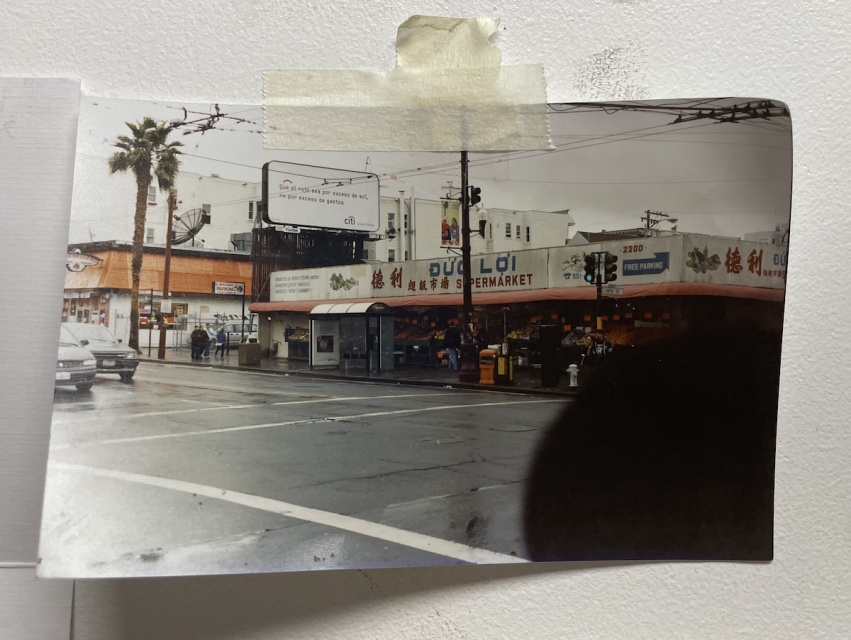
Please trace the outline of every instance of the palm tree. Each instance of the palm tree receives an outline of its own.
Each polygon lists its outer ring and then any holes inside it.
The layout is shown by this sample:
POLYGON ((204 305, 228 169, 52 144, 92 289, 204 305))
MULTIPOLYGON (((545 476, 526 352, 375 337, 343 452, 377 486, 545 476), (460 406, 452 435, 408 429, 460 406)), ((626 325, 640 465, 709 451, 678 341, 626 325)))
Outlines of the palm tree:
POLYGON ((108 159, 110 174, 130 171, 135 175, 137 187, 132 256, 132 276, 129 347, 139 350, 139 313, 138 306, 140 278, 143 258, 143 248, 148 191, 155 176, 159 189, 165 191, 173 188, 180 162, 177 156, 182 152, 176 147, 184 146, 179 142, 167 143, 167 138, 173 129, 164 123, 146 117, 136 124, 126 123, 133 136, 118 136, 113 146, 121 149, 108 159))

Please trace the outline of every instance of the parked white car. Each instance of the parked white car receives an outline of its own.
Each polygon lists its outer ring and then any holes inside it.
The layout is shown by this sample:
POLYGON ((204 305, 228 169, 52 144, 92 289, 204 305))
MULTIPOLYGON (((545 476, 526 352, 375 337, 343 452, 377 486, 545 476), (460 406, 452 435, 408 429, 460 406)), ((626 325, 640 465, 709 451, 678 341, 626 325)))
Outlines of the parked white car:
POLYGON ((55 377, 55 386, 74 386, 79 391, 87 391, 92 388, 97 370, 97 361, 94 355, 81 345, 79 341, 66 329, 64 325, 60 325, 60 336, 58 350, 57 367, 55 377))

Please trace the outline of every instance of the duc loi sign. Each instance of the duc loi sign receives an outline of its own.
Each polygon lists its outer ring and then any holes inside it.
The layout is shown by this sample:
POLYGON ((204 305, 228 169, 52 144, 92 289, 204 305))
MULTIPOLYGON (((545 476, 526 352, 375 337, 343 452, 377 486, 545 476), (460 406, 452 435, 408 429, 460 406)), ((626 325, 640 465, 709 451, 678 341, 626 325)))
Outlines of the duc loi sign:
POLYGON ((245 295, 245 283, 225 282, 213 282, 212 287, 212 293, 220 295, 245 295))

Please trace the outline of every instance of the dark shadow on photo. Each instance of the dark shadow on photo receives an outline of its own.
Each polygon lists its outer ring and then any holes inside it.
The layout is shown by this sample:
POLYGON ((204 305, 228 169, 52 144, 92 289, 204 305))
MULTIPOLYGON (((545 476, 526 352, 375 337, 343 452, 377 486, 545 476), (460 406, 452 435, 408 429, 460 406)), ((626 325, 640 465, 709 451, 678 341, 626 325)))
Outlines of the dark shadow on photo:
POLYGON ((539 446, 526 491, 524 528, 528 551, 534 561, 669 559, 772 560, 773 551, 773 506, 774 460, 780 363, 780 333, 741 325, 733 327, 701 327, 674 339, 638 347, 606 362, 591 378, 574 403, 568 406, 539 446))

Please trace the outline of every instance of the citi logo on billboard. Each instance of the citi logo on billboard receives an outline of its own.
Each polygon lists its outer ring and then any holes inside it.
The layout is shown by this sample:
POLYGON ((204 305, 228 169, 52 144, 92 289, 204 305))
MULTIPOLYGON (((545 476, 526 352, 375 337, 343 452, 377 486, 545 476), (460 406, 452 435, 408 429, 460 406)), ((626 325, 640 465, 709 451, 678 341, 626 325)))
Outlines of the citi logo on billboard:
POLYGON ((350 216, 346 218, 345 217, 344 224, 349 225, 355 225, 356 221, 354 216, 350 216))

